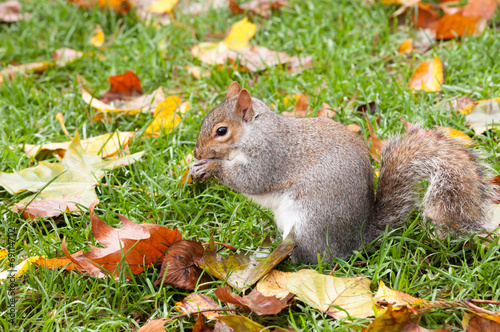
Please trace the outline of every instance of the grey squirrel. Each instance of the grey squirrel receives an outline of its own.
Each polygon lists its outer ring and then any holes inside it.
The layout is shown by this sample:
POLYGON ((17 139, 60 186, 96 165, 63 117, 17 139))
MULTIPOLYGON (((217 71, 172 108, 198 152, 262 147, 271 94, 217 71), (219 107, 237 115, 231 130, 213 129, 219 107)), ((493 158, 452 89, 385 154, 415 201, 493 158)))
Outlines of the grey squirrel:
POLYGON ((318 264, 318 254, 328 261, 333 257, 345 257, 382 233, 387 226, 393 227, 401 224, 412 210, 418 205, 419 197, 417 185, 420 180, 427 179, 429 184, 423 200, 424 214, 439 226, 452 230, 465 231, 492 230, 495 226, 492 220, 491 202, 492 184, 484 179, 484 169, 465 145, 447 137, 443 131, 427 131, 415 126, 405 136, 394 138, 386 143, 382 151, 377 193, 374 199, 373 172, 367 147, 362 140, 339 123, 326 118, 288 118, 275 113, 261 101, 250 96, 249 92, 234 81, 229 87, 226 100, 208 114, 202 124, 194 152, 195 160, 191 168, 194 178, 200 182, 214 176, 225 185, 273 211, 277 225, 285 237, 294 225, 296 247, 292 253, 292 260, 318 264))

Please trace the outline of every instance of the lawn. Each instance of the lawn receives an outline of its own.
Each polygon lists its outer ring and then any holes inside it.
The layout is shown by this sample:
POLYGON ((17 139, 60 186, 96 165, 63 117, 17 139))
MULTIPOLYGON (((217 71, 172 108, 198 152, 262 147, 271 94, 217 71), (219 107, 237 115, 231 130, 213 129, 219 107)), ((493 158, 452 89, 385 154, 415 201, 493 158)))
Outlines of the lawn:
MULTIPOLYGON (((464 115, 449 109, 447 101, 466 95, 475 100, 498 98, 500 94, 500 37, 498 8, 482 35, 436 43, 424 54, 399 55, 397 50, 402 41, 415 35, 416 30, 409 21, 399 27, 389 18, 398 7, 363 1, 292 0, 269 18, 251 17, 258 30, 249 43, 300 56, 312 56, 315 66, 300 73, 291 73, 277 66, 255 73, 206 65, 193 57, 190 50, 196 43, 222 40, 233 23, 245 18, 245 14, 234 15, 225 7, 194 15, 176 11, 174 23, 167 25, 146 23, 131 13, 124 15, 102 8, 81 9, 62 0, 22 1, 24 10, 33 14, 32 18, 15 23, 0 25, 0 66, 49 60, 56 49, 67 47, 84 52, 84 57, 62 67, 51 67, 41 73, 18 76, 0 86, 0 172, 14 172, 39 163, 11 145, 67 141, 56 114, 62 111, 68 133, 86 138, 117 131, 138 131, 130 146, 130 153, 146 151, 140 162, 107 173, 96 190, 99 200, 95 214, 114 227, 120 227, 119 213, 138 223, 148 222, 182 230, 183 239, 207 242, 213 234, 216 241, 232 244, 240 251, 254 252, 266 235, 271 235, 276 247, 282 240, 270 212, 214 181, 185 185, 179 182, 186 167, 183 160, 194 148, 201 123, 206 113, 223 101, 229 84, 236 80, 254 96, 275 107, 277 112, 293 110, 282 100, 295 94, 307 94, 310 108, 317 112, 325 102, 336 109, 334 121, 361 126, 360 135, 368 135, 367 123, 356 107, 375 101, 378 109, 367 117, 373 125, 379 117, 376 133, 382 140, 405 131, 402 119, 432 129, 437 126, 457 129, 473 137, 493 176, 500 172, 497 128, 478 135, 467 126, 464 115), (150 114, 118 115, 108 122, 92 121, 93 109, 83 101, 76 77, 80 74, 97 96, 109 89, 108 76, 124 73, 131 69, 141 80, 144 93, 149 93, 161 86, 167 95, 178 95, 191 104, 177 127, 154 138, 143 133, 152 120, 150 114), (407 87, 412 73, 421 62, 431 60, 438 55, 445 65, 445 81, 440 92, 411 91, 407 87), (107 37, 102 48, 93 47, 90 40, 98 23, 107 37), (200 66, 211 74, 197 79, 185 70, 185 66, 200 66)), ((466 298, 500 300, 500 246, 497 235, 489 247, 474 234, 460 237, 438 235, 416 210, 402 228, 392 230, 349 258, 313 266, 295 265, 286 259, 277 268, 283 271, 297 271, 304 268, 312 268, 328 275, 334 267, 334 276, 364 276, 371 279, 373 291, 381 281, 392 288, 427 300, 452 300, 466 298)), ((150 319, 176 317, 175 303, 193 292, 170 286, 153 286, 160 268, 150 268, 128 280, 122 275, 118 280, 96 278, 74 272, 31 266, 28 272, 17 280, 15 323, 10 325, 6 312, 7 300, 0 304, 0 331, 135 331, 150 319)), ((83 209, 81 215, 65 213, 58 217, 28 220, 7 208, 27 195, 23 193, 12 196, 0 187, 1 242, 7 243, 9 228, 15 228, 16 256, 19 260, 34 256, 61 257, 63 236, 71 253, 98 245, 92 234, 88 212, 83 209)), ((277 315, 269 316, 250 315, 251 319, 263 325, 307 331, 349 331, 365 325, 370 319, 336 320, 298 301, 277 315)), ((462 310, 434 310, 422 316, 420 324, 428 329, 446 326, 453 331, 461 330, 462 310)), ((193 328, 194 317, 181 317, 165 325, 166 331, 184 331, 193 328)), ((214 297, 215 286, 225 284, 217 279, 207 289, 195 291, 214 297)), ((5 281, 0 289, 0 298, 7 299, 8 285, 5 281)))

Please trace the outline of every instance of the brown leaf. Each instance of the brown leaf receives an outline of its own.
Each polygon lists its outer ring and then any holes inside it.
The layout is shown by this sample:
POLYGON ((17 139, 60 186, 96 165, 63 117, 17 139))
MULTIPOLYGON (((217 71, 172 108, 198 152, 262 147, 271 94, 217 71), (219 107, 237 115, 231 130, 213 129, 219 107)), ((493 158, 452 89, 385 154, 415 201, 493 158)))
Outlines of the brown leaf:
MULTIPOLYGON (((204 249, 202 245, 196 241, 182 240, 171 245, 165 253, 160 274, 154 284, 156 286, 163 282, 165 284, 186 289, 195 289, 198 282, 201 284, 211 281, 211 278, 206 273, 200 278, 203 272, 204 271, 194 264, 204 255, 204 249)), ((206 284, 203 288, 200 285, 200 289, 206 288, 206 284)))
POLYGON ((456 97, 445 101, 445 109, 448 110, 460 110, 472 103, 473 103, 473 100, 467 95, 460 97, 456 97))
POLYGON ((352 131, 350 132, 356 133, 360 131, 361 130, 361 126, 360 126, 356 124, 350 124, 345 126, 347 130, 352 131))
MULTIPOLYGON (((186 297, 183 301, 176 303, 176 309, 182 312, 186 312, 190 314, 205 310, 212 309, 220 309, 219 305, 213 300, 209 297, 203 294, 196 293, 192 293, 186 297)), ((216 311, 208 311, 201 313, 208 319, 212 319, 216 318, 221 315, 216 311)))
POLYGON ((371 114, 375 114, 376 110, 377 110, 377 106, 375 101, 372 101, 367 104, 365 104, 361 105, 356 108, 356 112, 360 113, 361 114, 365 114, 368 112, 371 114))
POLYGON ((384 141, 379 138, 376 134, 374 129, 367 117, 365 115, 365 120, 366 120, 369 131, 369 135, 367 139, 367 145, 370 140, 371 140, 371 146, 369 150, 371 155, 374 159, 378 161, 382 149, 385 143, 384 141))
POLYGON ((111 88, 99 98, 102 102, 107 103, 116 100, 123 100, 142 95, 142 89, 140 80, 134 72, 129 70, 124 74, 115 75, 109 77, 111 88))
POLYGON ((221 321, 217 320, 217 321, 214 327, 214 332, 235 332, 235 330, 231 328, 225 323, 221 321))
POLYGON ((445 40, 452 39, 456 37, 461 37, 465 35, 473 35, 480 20, 480 17, 469 17, 463 16, 460 12, 455 14, 451 15, 446 14, 440 19, 437 25, 436 32, 436 38, 439 40, 445 40))
POLYGON ((92 232, 95 238, 107 248, 100 248, 90 245, 92 251, 84 253, 78 256, 69 254, 66 248, 64 239, 62 249, 68 259, 69 259, 88 274, 99 277, 103 277, 104 275, 101 270, 113 275, 117 276, 124 263, 127 263, 132 273, 137 274, 144 271, 144 266, 150 266, 155 263, 170 246, 181 239, 181 233, 177 230, 171 230, 162 226, 149 223, 137 224, 120 215, 119 217, 123 224, 122 228, 118 229, 110 227, 101 219, 93 215, 93 212, 96 202, 94 202, 89 209, 92 225, 92 232))
POLYGON ((462 322, 464 329, 468 332, 500 332, 500 323, 482 317, 477 315, 468 313, 464 313, 464 318, 462 322))
POLYGON ((98 4, 102 8, 108 7, 119 13, 126 14, 132 7, 131 3, 127 0, 67 0, 70 2, 75 4, 81 8, 91 8, 98 4))
POLYGON ((289 299, 294 295, 290 294, 282 300, 278 300, 275 296, 265 296, 255 288, 247 295, 243 297, 236 294, 232 294, 227 288, 227 285, 223 288, 219 286, 218 287, 215 294, 221 301, 232 304, 249 308, 249 309, 259 315, 269 315, 276 314, 282 311, 282 309, 286 307, 289 299))
POLYGON ((154 319, 146 324, 140 328, 137 332, 165 332, 164 326, 166 322, 166 319, 154 319))
POLYGON ((198 317, 194 325, 192 332, 210 332, 214 331, 214 329, 209 327, 205 322, 203 316, 200 314, 198 314, 198 317))
POLYGON ((496 9, 497 4, 497 0, 470 0, 468 4, 462 8, 462 15, 465 17, 479 17, 489 21, 494 14, 496 9))
POLYGON ((11 1, 0 2, 0 21, 6 23, 12 23, 20 21, 24 19, 27 19, 31 17, 31 14, 25 13, 26 14, 21 14, 22 5, 16 0, 9 0, 11 1))
POLYGON ((271 11, 277 10, 286 4, 286 0, 253 0, 245 3, 240 6, 235 0, 229 0, 229 5, 230 11, 234 14, 241 14, 247 11, 252 14, 259 15, 265 18, 271 16, 271 11))
POLYGON ((438 13, 435 11, 433 6, 429 4, 425 4, 420 1, 417 6, 417 11, 413 14, 412 18, 412 22, 417 26, 422 29, 428 29, 435 30, 438 22, 440 18, 438 13))
POLYGON ((286 297, 290 294, 286 287, 286 281, 288 276, 292 272, 284 272, 273 269, 257 283, 256 288, 261 293, 265 296, 275 296, 279 299, 282 299, 286 297))

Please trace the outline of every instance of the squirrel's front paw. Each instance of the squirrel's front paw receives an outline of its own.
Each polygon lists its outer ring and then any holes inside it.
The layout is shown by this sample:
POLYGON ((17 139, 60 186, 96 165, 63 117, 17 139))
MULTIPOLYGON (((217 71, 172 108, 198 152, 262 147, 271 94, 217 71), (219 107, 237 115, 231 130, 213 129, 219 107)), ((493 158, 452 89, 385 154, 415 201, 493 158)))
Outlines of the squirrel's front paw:
POLYGON ((213 171, 215 167, 215 161, 214 161, 207 159, 202 159, 200 160, 195 160, 194 164, 191 167, 192 174, 195 181, 203 182, 204 181, 209 178, 213 176, 213 171))

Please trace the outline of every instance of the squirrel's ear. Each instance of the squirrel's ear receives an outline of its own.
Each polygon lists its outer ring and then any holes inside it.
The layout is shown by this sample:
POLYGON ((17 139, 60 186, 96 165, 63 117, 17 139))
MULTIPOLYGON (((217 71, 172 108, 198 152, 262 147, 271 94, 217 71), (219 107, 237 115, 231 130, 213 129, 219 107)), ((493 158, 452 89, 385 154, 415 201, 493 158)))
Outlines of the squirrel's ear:
POLYGON ((249 121, 253 118, 254 114, 254 112, 252 106, 252 101, 251 97, 249 93, 246 89, 242 89, 239 93, 235 107, 235 113, 239 116, 245 121, 249 121))
POLYGON ((226 99, 229 99, 237 95, 241 91, 241 87, 238 82, 234 81, 233 81, 228 88, 226 99))

